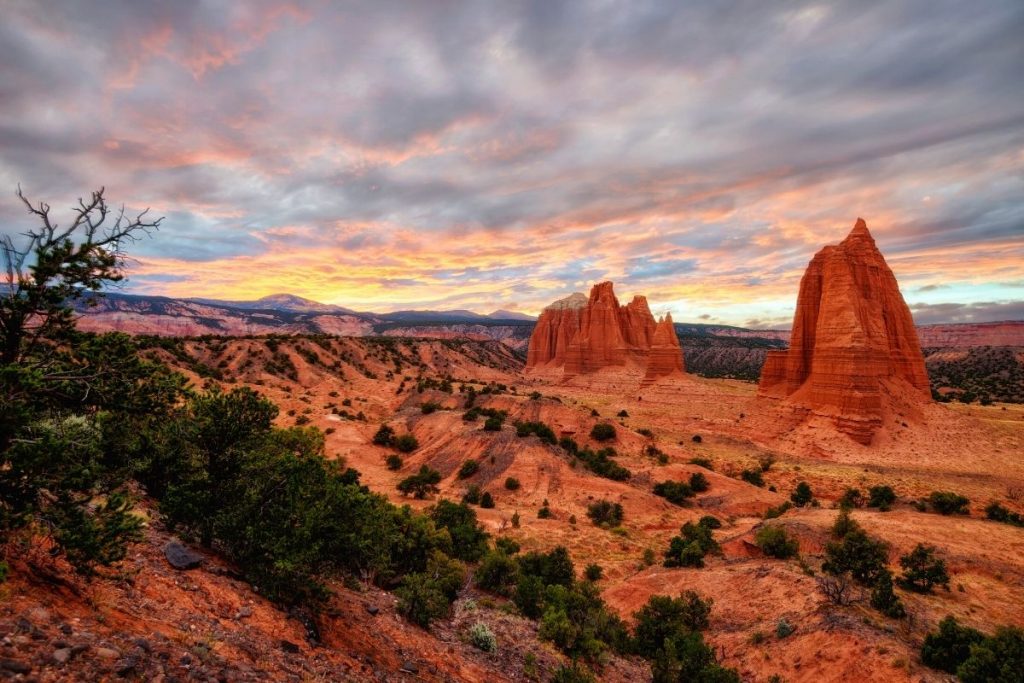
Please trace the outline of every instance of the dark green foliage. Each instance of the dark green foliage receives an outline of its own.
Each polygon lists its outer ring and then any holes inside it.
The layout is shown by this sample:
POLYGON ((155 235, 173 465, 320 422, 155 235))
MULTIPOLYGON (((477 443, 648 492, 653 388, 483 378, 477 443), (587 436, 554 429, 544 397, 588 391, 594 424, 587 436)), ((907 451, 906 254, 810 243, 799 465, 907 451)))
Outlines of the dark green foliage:
POLYGON ((975 629, 960 625, 952 615, 946 617, 939 623, 937 631, 926 636, 921 651, 922 662, 929 667, 941 670, 951 674, 956 673, 959 666, 967 660, 971 653, 972 646, 980 644, 985 638, 984 634, 975 629))
POLYGON ((486 509, 491 509, 495 507, 495 502, 491 493, 489 492, 484 492, 481 497, 480 502, 480 507, 486 509))
POLYGON ((837 539, 842 539, 849 533, 854 530, 860 528, 856 521, 853 520, 848 508, 842 506, 831 530, 833 537, 837 539))
POLYGON ((826 545, 826 559, 822 567, 824 571, 837 575, 847 572, 859 583, 865 586, 874 586, 881 574, 887 571, 888 547, 883 541, 871 538, 861 527, 857 526, 853 529, 849 530, 841 540, 831 542, 826 545))
POLYGON ((891 618, 900 619, 906 616, 906 610, 901 600, 894 592, 891 572, 885 571, 880 574, 871 591, 870 600, 871 606, 891 618))
POLYGON ((629 470, 610 459, 616 455, 615 449, 608 447, 595 452, 588 447, 578 451, 577 455, 587 468, 600 476, 617 481, 627 480, 631 475, 629 470))
POLYGON ((588 505, 587 515, 593 522, 597 526, 601 526, 607 528, 619 526, 623 519, 623 509, 620 503, 613 503, 607 500, 600 500, 588 505))
POLYGON ((703 558, 709 552, 718 551, 718 545, 712 536, 711 530, 708 526, 687 522, 681 527, 680 535, 672 538, 668 549, 665 554, 664 567, 704 567, 703 558))
POLYGON ((764 514, 764 520, 778 518, 793 507, 791 501, 786 501, 778 506, 768 509, 764 514))
POLYGON ((578 662, 573 662, 567 665, 561 665, 554 673, 551 679, 551 683, 596 683, 597 680, 591 671, 585 666, 578 662))
POLYGON ((813 498, 813 494, 811 488, 805 481, 801 481, 797 485, 790 497, 790 499, 796 507, 803 507, 809 504, 813 498))
POLYGON ((498 417, 488 417, 483 427, 484 431, 493 432, 501 431, 503 423, 502 419, 498 417))
POLYGON ((462 564, 439 552, 434 552, 428 561, 425 571, 408 574, 403 580, 401 585, 395 592, 398 602, 398 611, 411 621, 424 627, 428 627, 431 621, 444 617, 448 612, 451 604, 465 580, 465 570, 462 564))
POLYGON ((574 565, 565 546, 559 546, 546 553, 542 553, 534 551, 526 554, 519 558, 520 567, 524 575, 539 577, 545 585, 558 585, 567 587, 571 586, 575 576, 574 565))
POLYGON ((779 559, 787 559, 796 555, 799 550, 799 544, 797 540, 790 537, 782 526, 763 526, 755 535, 755 542, 767 556, 779 559))
POLYGON ((694 491, 690 485, 684 482, 668 481, 657 483, 653 488, 653 493, 677 505, 682 505, 686 503, 688 499, 694 496, 694 491))
POLYGON ((515 559, 501 549, 489 552, 485 555, 474 573, 474 582, 479 588, 506 596, 510 595, 517 582, 519 574, 519 566, 515 559))
POLYGON ((985 507, 986 517, 991 520, 1019 526, 1024 526, 1024 518, 1021 514, 1011 511, 996 501, 985 507))
POLYGON ((438 529, 447 529, 452 540, 453 556, 462 560, 472 562, 479 560, 487 550, 489 536, 477 522, 476 513, 468 506, 464 504, 457 504, 447 500, 440 500, 430 511, 430 516, 438 529))
POLYGON ((397 437, 393 441, 393 445, 395 449, 402 453, 409 453, 417 449, 419 445, 418 441, 415 436, 409 433, 407 433, 397 437))
POLYGON ((519 543, 513 539, 508 537, 500 537, 495 540, 495 546, 496 550, 503 552, 511 556, 519 552, 521 548, 519 543))
POLYGON ((478 505, 481 499, 481 490, 478 484, 472 484, 467 490, 462 499, 463 504, 478 505))
POLYGON ((776 637, 781 640, 790 636, 795 632, 795 627, 790 624, 784 617, 776 623, 776 637))
POLYGON ((972 646, 968 658, 957 668, 957 674, 962 683, 1020 683, 1024 669, 1024 630, 1017 627, 1000 627, 995 634, 972 646))
POLYGON ((515 425, 517 436, 524 438, 534 434, 543 442, 554 446, 558 440, 552 428, 542 422, 528 422, 516 422, 515 425))
POLYGON ((421 413, 425 415, 432 414, 442 407, 439 403, 433 401, 427 401, 420 404, 421 413))
POLYGON ((629 413, 624 408, 617 413, 617 417, 622 418, 624 418, 629 417, 629 413))
POLYGON ((509 477, 505 479, 504 485, 507 490, 514 491, 519 489, 521 485, 519 480, 513 477, 509 477))
POLYGON ((597 441, 602 442, 614 439, 616 436, 616 430, 613 424, 607 423, 596 423, 593 427, 590 433, 591 438, 597 441))
POLYGON ((965 515, 969 514, 968 506, 970 502, 968 498, 952 492, 944 492, 936 491, 929 495, 928 502, 932 509, 942 515, 965 515))
POLYGON ((940 585, 949 588, 949 577, 943 560, 935 556, 935 548, 919 543, 910 553, 900 558, 900 564, 903 570, 903 574, 899 580, 900 586, 906 589, 922 593, 930 593, 936 585, 940 585))
POLYGON ((957 398, 968 403, 978 398, 984 406, 994 401, 1014 403, 1024 403, 1024 365, 1021 361, 1018 350, 1007 346, 982 346, 958 350, 955 360, 949 358, 949 354, 937 353, 925 353, 927 371, 930 379, 933 397, 937 400, 949 402, 954 394, 950 393, 940 393, 938 389, 953 389, 961 392, 957 398), (965 355, 959 351, 967 351, 965 355))
POLYGON ((688 460, 692 464, 697 465, 713 471, 713 463, 710 459, 703 457, 695 457, 688 460))
POLYGON ((465 460, 458 471, 457 476, 460 479, 465 479, 471 477, 479 471, 480 465, 478 460, 465 460))
POLYGON ((577 442, 571 437, 566 436, 559 439, 559 446, 569 454, 574 454, 578 453, 579 449, 577 442))
POLYGON ((588 581, 595 582, 601 579, 603 575, 603 571, 600 565, 591 562, 584 570, 584 576, 588 581))
POLYGON ((889 486, 885 485, 871 486, 869 492, 869 499, 867 505, 869 507, 878 508, 882 511, 888 511, 896 501, 896 496, 894 490, 889 486))
POLYGON ((387 456, 385 461, 386 465, 389 470, 396 471, 400 469, 403 465, 403 460, 399 455, 395 454, 391 454, 387 456))
POLYGON ((667 596, 651 596, 646 604, 634 614, 635 624, 633 640, 631 648, 635 653, 644 656, 657 651, 666 639, 677 633, 707 630, 713 602, 710 598, 704 599, 695 591, 689 590, 675 598, 667 596))
POLYGON ((722 522, 714 516, 706 515, 701 517, 698 523, 701 526, 711 530, 717 529, 722 527, 722 522))
POLYGON ((539 519, 549 519, 553 517, 553 514, 550 509, 548 502, 545 500, 540 509, 538 509, 538 513, 537 515, 539 519))
POLYGON ((550 641, 567 655, 574 658, 579 657, 589 661, 598 661, 606 651, 624 652, 628 645, 628 631, 620 618, 606 608, 597 588, 591 582, 573 582, 570 586, 548 585, 544 598, 544 608, 539 627, 539 637, 550 641))
POLYGON ((759 487, 764 487, 764 481, 761 469, 746 469, 741 472, 741 478, 742 480, 759 487))
POLYGON ((855 508, 859 507, 864 503, 863 496, 860 490, 856 488, 851 487, 846 489, 843 495, 839 500, 839 506, 842 508, 855 508))
POLYGON ((706 492, 710 488, 710 484, 706 476, 699 472, 691 474, 689 481, 689 486, 693 492, 698 493, 706 492))
POLYGON ((735 671, 721 667, 717 662, 714 652, 704 641, 700 631, 707 628, 712 600, 703 600, 696 592, 688 591, 677 598, 662 596, 652 596, 646 605, 634 615, 636 625, 631 643, 631 651, 651 661, 654 683, 683 683, 689 681, 736 683, 740 680, 735 671))
POLYGON ((431 494, 439 492, 437 485, 441 480, 440 473, 423 464, 417 473, 402 480, 397 486, 398 490, 405 495, 412 495, 417 499, 422 499, 431 494))
POLYGON ((382 424, 376 433, 375 433, 372 441, 375 445, 386 446, 391 446, 394 439, 394 430, 388 424, 382 424))

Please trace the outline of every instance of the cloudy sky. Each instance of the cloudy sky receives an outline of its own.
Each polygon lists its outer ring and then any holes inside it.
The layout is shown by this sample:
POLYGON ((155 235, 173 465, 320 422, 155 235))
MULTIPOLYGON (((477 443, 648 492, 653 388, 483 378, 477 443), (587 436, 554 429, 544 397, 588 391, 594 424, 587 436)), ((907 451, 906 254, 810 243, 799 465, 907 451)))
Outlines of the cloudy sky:
POLYGON ((538 310, 551 301, 602 279, 614 279, 620 297, 646 293, 656 314, 670 309, 677 320, 784 326, 791 320, 800 274, 816 250, 845 236, 859 215, 865 218, 920 322, 1024 319, 1024 4, 1020 0, 847 2, 601 1, 194 2, 0 0, 0 232, 19 232, 31 224, 13 194, 19 182, 28 196, 63 208, 101 184, 111 200, 167 216, 159 235, 135 247, 128 292, 240 299, 287 292, 366 311, 421 307, 538 310))

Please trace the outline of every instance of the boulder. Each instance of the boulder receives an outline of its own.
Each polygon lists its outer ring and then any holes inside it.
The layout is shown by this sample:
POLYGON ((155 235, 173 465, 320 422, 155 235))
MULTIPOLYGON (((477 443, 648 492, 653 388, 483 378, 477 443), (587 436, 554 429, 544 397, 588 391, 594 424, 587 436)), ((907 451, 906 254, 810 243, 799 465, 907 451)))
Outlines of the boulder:
POLYGON ((197 568, 202 564, 203 558, 202 556, 192 551, 177 541, 170 541, 164 548, 164 555, 170 565, 177 570, 189 570, 197 568))

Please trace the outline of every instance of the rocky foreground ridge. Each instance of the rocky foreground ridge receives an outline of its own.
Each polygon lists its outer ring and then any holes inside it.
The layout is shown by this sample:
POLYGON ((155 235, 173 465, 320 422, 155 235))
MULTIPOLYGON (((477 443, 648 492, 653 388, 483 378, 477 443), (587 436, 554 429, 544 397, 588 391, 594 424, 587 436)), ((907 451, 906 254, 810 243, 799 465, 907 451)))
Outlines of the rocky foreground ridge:
POLYGON ((858 219, 851 233, 838 245, 826 246, 815 255, 802 278, 788 351, 769 351, 761 374, 760 394, 781 397, 833 418, 838 428, 860 443, 869 444, 893 401, 930 402, 929 381, 911 313, 900 292, 897 281, 877 247, 863 219, 858 219))

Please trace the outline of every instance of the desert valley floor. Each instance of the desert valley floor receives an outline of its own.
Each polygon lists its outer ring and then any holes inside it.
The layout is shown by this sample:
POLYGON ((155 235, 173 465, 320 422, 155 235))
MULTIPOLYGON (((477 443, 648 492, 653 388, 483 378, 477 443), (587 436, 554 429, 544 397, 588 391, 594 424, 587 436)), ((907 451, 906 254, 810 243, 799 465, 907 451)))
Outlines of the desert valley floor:
MULTIPOLYGON (((155 345, 147 352, 178 368, 200 387, 213 374, 225 386, 250 385, 280 405, 279 425, 311 423, 327 431, 327 452, 362 473, 362 482, 397 503, 427 508, 436 501, 402 497, 395 484, 425 464, 442 473, 441 496, 459 501, 471 483, 492 494, 496 507, 475 510, 490 534, 514 538, 527 550, 567 546, 578 569, 596 561, 605 573, 598 585, 609 604, 627 619, 653 594, 676 594, 690 588, 715 600, 707 639, 744 680, 857 681, 944 680, 944 675, 919 663, 922 637, 947 613, 986 632, 1001 624, 1024 625, 1024 530, 984 519, 983 508, 993 500, 1020 512, 1024 499, 1024 405, 930 405, 916 415, 891 415, 871 446, 860 446, 824 422, 757 395, 754 383, 686 376, 643 387, 628 371, 610 371, 579 381, 555 381, 524 373, 521 361, 498 342, 380 338, 181 339, 155 345), (861 604, 830 606, 815 584, 839 498, 849 486, 865 490, 878 483, 892 486, 900 499, 890 512, 856 509, 853 519, 890 544, 890 563, 920 542, 936 546, 949 567, 952 589, 928 595, 901 594, 910 617, 894 622, 861 604), (598 477, 558 448, 515 433, 515 420, 539 420, 585 444, 598 420, 616 424, 615 460, 633 474, 623 482, 598 477), (711 514, 724 523, 714 536, 724 551, 699 569, 661 567, 661 554, 682 523, 711 514), (752 539, 768 510, 785 502, 799 480, 808 482, 819 505, 786 511, 777 521, 800 540, 799 560, 764 558, 752 539), (395 472, 384 464, 390 450, 371 444, 381 423, 415 435, 420 445, 395 472), (711 485, 684 508, 651 492, 654 482, 682 479, 699 470, 711 485), (913 502, 935 490, 959 492, 972 500, 970 516, 944 516, 915 509, 913 502), (509 412, 502 430, 490 433, 463 418, 466 386, 477 389, 476 405, 509 412), (587 505, 602 498, 622 504, 625 514, 621 529, 604 530, 587 519, 587 505), (481 464, 472 478, 458 479, 457 470, 469 458, 481 464), (747 469, 765 470, 760 488, 739 478, 747 469), (780 619, 795 627, 791 636, 775 636, 780 619), (522 482, 515 492, 502 486, 508 476, 522 482), (427 415, 420 406, 430 401, 440 407, 427 415), (546 500, 553 517, 537 518, 546 500)), ((247 674, 310 680, 525 680, 556 665, 562 655, 536 638, 536 625, 502 608, 503 600, 467 587, 452 616, 428 634, 397 617, 392 595, 361 585, 340 586, 321 627, 321 647, 306 645, 301 621, 273 609, 213 557, 202 570, 179 574, 165 566, 160 548, 168 539, 155 516, 145 541, 128 555, 134 579, 111 583, 64 576, 59 594, 43 593, 29 571, 13 573, 0 614, 0 657, 28 653, 37 663, 39 680, 61 680, 63 670, 51 661, 52 642, 87 637, 108 645, 82 653, 77 672, 149 671, 146 647, 166 650, 160 676, 211 678, 230 661, 225 680, 250 680, 247 674), (466 622, 484 619, 500 640, 498 654, 482 653, 461 641, 466 622), (281 652, 281 639, 297 645, 295 652, 281 652), (522 663, 530 651, 539 659, 530 668, 522 663)), ((602 680, 638 680, 643 664, 612 657, 602 671, 602 680)))

